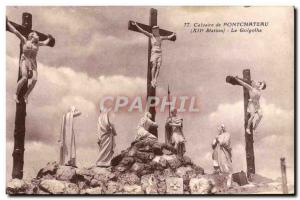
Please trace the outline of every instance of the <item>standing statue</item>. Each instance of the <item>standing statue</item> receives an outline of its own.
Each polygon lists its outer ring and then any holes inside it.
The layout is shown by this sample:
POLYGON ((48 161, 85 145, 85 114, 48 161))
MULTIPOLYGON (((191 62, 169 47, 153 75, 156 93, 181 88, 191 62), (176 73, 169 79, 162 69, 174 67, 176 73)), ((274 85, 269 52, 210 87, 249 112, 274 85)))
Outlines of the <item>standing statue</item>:
POLYGON ((266 84, 264 81, 260 82, 254 81, 252 79, 251 84, 251 85, 248 84, 238 77, 235 77, 236 80, 245 88, 249 91, 249 94, 250 96, 248 104, 247 111, 250 115, 249 119, 247 124, 246 131, 248 134, 251 134, 250 128, 252 123, 253 123, 253 132, 256 133, 256 130, 263 116, 262 110, 260 106, 261 89, 262 90, 264 90, 266 88, 266 84), (256 115, 257 117, 256 121, 255 119, 254 121, 256 115))
POLYGON ((166 126, 166 131, 168 131, 169 132, 165 135, 169 138, 165 141, 170 141, 171 145, 175 146, 174 147, 177 151, 177 156, 178 154, 181 158, 183 156, 186 150, 185 149, 185 143, 186 141, 183 134, 183 119, 177 116, 177 110, 175 107, 171 112, 171 116, 167 119, 166 126))
POLYGON ((98 128, 97 126, 98 132, 98 141, 97 143, 99 147, 99 153, 96 162, 96 166, 99 166, 106 167, 110 166, 110 162, 112 158, 114 153, 114 149, 116 145, 115 142, 116 131, 113 122, 113 113, 109 112, 101 112, 100 110, 100 115, 98 119, 98 128))
POLYGON ((218 132, 219 132, 215 139, 213 141, 212 146, 213 152, 212 156, 213 162, 213 166, 216 174, 217 173, 224 173, 228 174, 227 185, 229 187, 231 186, 232 172, 232 167, 231 138, 230 133, 227 132, 223 123, 219 128, 218 126, 218 132))
POLYGON ((22 87, 26 82, 28 79, 32 79, 28 86, 28 89, 24 96, 24 100, 27 104, 28 100, 28 97, 31 92, 33 89, 37 81, 37 75, 38 77, 37 68, 37 63, 36 59, 39 48, 39 46, 47 46, 50 41, 52 37, 51 35, 48 35, 48 39, 47 39, 43 41, 39 41, 39 37, 37 33, 33 32, 29 33, 28 38, 26 38, 9 22, 7 18, 6 17, 6 21, 8 29, 16 35, 21 41, 22 49, 22 53, 20 57, 20 64, 21 78, 17 83, 17 87, 16 92, 13 97, 17 104, 19 101, 18 96, 22 87))
POLYGON ((151 114, 150 112, 146 112, 142 118, 141 119, 137 127, 137 134, 135 138, 135 141, 139 141, 144 139, 157 140, 157 137, 150 133, 149 130, 150 127, 158 127, 157 123, 151 120, 152 115, 151 114))
POLYGON ((70 110, 65 114, 63 115, 61 127, 61 132, 59 141, 60 143, 60 163, 61 165, 65 165, 76 166, 76 145, 74 129, 73 130, 74 117, 81 115, 81 112, 77 110, 74 106, 71 106, 70 110))
POLYGON ((141 28, 136 22, 132 22, 132 24, 136 26, 139 31, 145 35, 150 38, 151 44, 151 56, 150 61, 152 64, 151 77, 152 75, 151 84, 153 88, 155 88, 157 83, 157 79, 159 74, 160 68, 162 64, 162 47, 161 49, 162 40, 169 40, 177 34, 174 33, 168 36, 160 36, 159 31, 159 26, 153 26, 152 29, 152 33, 150 33, 141 28))

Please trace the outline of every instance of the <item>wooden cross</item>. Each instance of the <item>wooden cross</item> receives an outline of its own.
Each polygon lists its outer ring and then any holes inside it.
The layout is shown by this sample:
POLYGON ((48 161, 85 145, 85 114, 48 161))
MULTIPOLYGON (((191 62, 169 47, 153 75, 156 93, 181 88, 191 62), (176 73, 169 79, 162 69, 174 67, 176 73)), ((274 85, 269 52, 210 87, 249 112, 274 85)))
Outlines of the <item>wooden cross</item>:
MULTIPOLYGON (((149 38, 148 43, 148 62, 147 81, 147 101, 149 97, 155 97, 156 95, 156 89, 151 86, 151 80, 152 78, 151 73, 152 65, 150 61, 151 53, 151 42, 149 38)), ((150 33, 152 32, 152 27, 157 25, 157 10, 152 8, 150 10, 150 20, 149 25, 141 24, 142 23, 137 23, 141 28, 150 33)), ((168 36, 174 33, 172 32, 167 30, 161 29, 159 29, 159 34, 162 36, 168 36)), ((155 121, 155 117, 156 113, 155 108, 154 106, 150 106, 149 108, 149 112, 150 112, 152 116, 151 120, 155 121)), ((133 21, 129 21, 128 25, 128 29, 132 31, 140 32, 137 28, 136 26, 132 25, 133 21)), ((157 137, 158 136, 157 132, 157 128, 150 128, 149 132, 151 133, 157 137)), ((174 41, 176 40, 176 36, 174 37, 169 40, 174 41)), ((154 99, 152 99, 150 103, 153 105, 153 103, 154 99)))
MULTIPOLYGON (((26 108, 26 104, 24 100, 24 95, 28 88, 28 83, 27 80, 21 89, 18 96, 19 102, 20 103, 16 103, 15 125, 14 134, 14 148, 12 156, 13 156, 13 163, 12 178, 16 178, 21 179, 23 178, 24 152, 25 148, 24 149, 25 143, 24 145, 25 135, 25 126, 26 108)), ((27 38, 29 34, 33 31, 32 28, 32 15, 29 13, 23 13, 22 18, 22 25, 20 25, 11 21, 10 22, 23 36, 27 38)), ((45 34, 35 31, 38 35, 41 41, 45 40, 49 37, 45 34)), ((51 38, 47 46, 53 47, 55 44, 55 39, 51 38)), ((18 80, 22 79, 21 78, 21 74, 20 67, 19 65, 18 80)), ((22 42, 20 45, 20 58, 22 54, 22 42)), ((6 25, 6 30, 11 32, 7 27, 6 25)))
MULTIPOLYGON (((254 155, 253 138, 253 125, 251 125, 250 130, 251 134, 249 134, 246 132, 248 120, 250 116, 250 115, 247 111, 248 104, 249 100, 250 97, 249 92, 246 88, 243 88, 244 100, 244 120, 245 134, 245 138, 246 148, 245 146, 246 151, 247 171, 247 177, 251 179, 251 175, 254 174, 255 174, 255 159, 254 155)), ((250 71, 249 69, 245 69, 244 71, 243 69, 243 81, 249 84, 251 84, 251 76, 250 71)), ((231 84, 234 85, 240 85, 236 80, 235 78, 231 76, 227 76, 226 78, 226 82, 231 84)))

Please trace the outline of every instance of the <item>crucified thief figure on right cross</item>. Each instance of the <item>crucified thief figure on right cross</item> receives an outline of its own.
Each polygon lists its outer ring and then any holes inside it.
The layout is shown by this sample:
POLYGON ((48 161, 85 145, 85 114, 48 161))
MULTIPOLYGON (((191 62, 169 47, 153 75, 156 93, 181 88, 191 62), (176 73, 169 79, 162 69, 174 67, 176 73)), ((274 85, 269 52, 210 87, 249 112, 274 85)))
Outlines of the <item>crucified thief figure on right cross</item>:
POLYGON ((266 89, 266 83, 263 81, 256 81, 252 80, 250 85, 238 77, 236 75, 235 79, 245 88, 249 91, 250 98, 249 99, 247 110, 247 111, 250 115, 249 119, 248 120, 246 131, 249 134, 251 134, 250 127, 253 122, 253 132, 256 133, 256 130, 263 116, 262 110, 260 106, 261 89, 262 90, 266 89), (257 116, 256 120, 254 120, 255 118, 255 116, 257 116))
POLYGON ((152 29, 152 33, 150 33, 141 28, 136 22, 132 22, 132 24, 136 26, 140 32, 141 32, 145 35, 150 38, 151 44, 151 58, 150 60, 152 64, 152 68, 151 73, 152 77, 151 82, 152 87, 155 88, 157 83, 157 79, 159 74, 160 68, 162 64, 162 51, 161 46, 162 40, 171 40, 176 34, 174 33, 168 36, 160 36, 159 30, 159 26, 153 26, 152 29))

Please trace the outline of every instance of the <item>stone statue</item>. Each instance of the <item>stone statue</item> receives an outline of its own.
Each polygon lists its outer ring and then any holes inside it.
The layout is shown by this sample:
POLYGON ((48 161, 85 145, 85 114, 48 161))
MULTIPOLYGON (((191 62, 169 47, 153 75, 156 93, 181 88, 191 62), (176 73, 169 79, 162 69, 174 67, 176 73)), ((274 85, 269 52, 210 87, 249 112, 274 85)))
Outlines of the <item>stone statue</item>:
POLYGON ((12 32, 21 40, 22 52, 22 53, 20 57, 20 66, 21 78, 17 83, 17 87, 16 92, 13 97, 17 104, 18 103, 19 103, 18 95, 19 95, 21 89, 28 79, 31 79, 31 82, 29 83, 27 91, 24 96, 24 100, 27 104, 28 100, 28 97, 31 92, 33 89, 37 81, 37 75, 38 77, 37 68, 37 63, 36 59, 39 48, 39 46, 47 46, 50 41, 52 37, 49 34, 48 39, 47 39, 43 41, 39 41, 39 37, 37 33, 33 32, 29 33, 28 38, 26 38, 6 19, 6 21, 8 29, 12 32))
POLYGON ((76 109, 75 106, 71 106, 70 110, 65 114, 63 115, 61 127, 61 132, 59 141, 60 143, 60 163, 61 165, 65 165, 76 166, 76 145, 74 129, 73 130, 74 117, 81 115, 81 112, 76 109))
POLYGON ((227 185, 229 187, 231 186, 232 168, 231 139, 231 138, 230 134, 226 131, 224 123, 218 127, 218 134, 213 141, 212 145, 213 151, 213 152, 212 156, 214 169, 216 173, 224 173, 228 174, 227 185))
POLYGON ((260 106, 261 89, 262 90, 264 90, 266 88, 266 84, 264 81, 260 82, 255 81, 251 81, 251 85, 250 85, 246 83, 241 79, 237 77, 234 78, 245 88, 249 91, 250 98, 248 104, 247 111, 250 115, 249 119, 248 120, 246 131, 249 134, 251 134, 250 127, 253 122, 253 132, 256 133, 256 130, 263 116, 262 110, 260 106), (256 115, 257 117, 256 121, 255 119, 254 121, 256 115))
POLYGON ((152 33, 150 33, 142 29, 136 22, 132 22, 137 28, 139 31, 145 35, 150 38, 151 44, 151 56, 150 60, 152 64, 151 77, 152 75, 151 83, 152 87, 156 88, 157 79, 159 74, 160 68, 162 64, 162 50, 161 48, 162 40, 169 40, 176 35, 175 34, 174 32, 172 35, 166 36, 160 36, 159 31, 159 27, 157 26, 153 26, 152 29, 152 33))
POLYGON ((97 134, 98 136, 98 141, 97 143, 99 147, 99 153, 96 161, 96 165, 99 166, 105 167, 110 166, 110 162, 112 158, 114 153, 114 149, 116 145, 115 142, 116 131, 113 122, 113 113, 109 112, 100 112, 100 115, 98 119, 98 124, 97 128, 98 130, 97 134))
POLYGON ((168 139, 167 141, 171 140, 170 141, 170 142, 174 147, 177 151, 177 155, 181 156, 181 158, 184 154, 186 150, 185 149, 185 142, 186 142, 185 138, 183 134, 183 119, 177 116, 177 110, 175 107, 171 112, 171 116, 167 119, 166 126, 166 130, 170 131, 170 133, 167 133, 168 139))
POLYGON ((147 111, 141 119, 137 127, 137 134, 135 138, 135 141, 137 141, 145 139, 157 140, 157 137, 150 133, 149 130, 150 127, 158 127, 157 123, 151 120, 151 113, 147 111))

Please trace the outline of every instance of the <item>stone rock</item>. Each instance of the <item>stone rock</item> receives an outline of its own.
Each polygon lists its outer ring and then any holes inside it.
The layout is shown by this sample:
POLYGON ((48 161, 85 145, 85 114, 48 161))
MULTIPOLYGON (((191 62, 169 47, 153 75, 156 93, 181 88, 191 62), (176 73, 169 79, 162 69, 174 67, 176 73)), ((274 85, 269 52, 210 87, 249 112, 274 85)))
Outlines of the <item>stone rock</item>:
POLYGON ((93 187, 98 187, 103 185, 102 181, 101 181, 97 179, 92 179, 90 182, 90 186, 93 187))
POLYGON ((41 181, 39 185, 40 189, 42 189, 42 190, 51 194, 63 194, 65 189, 65 184, 62 182, 57 180, 51 179, 52 180, 46 179, 45 179, 41 181))
POLYGON ((192 178, 190 181, 189 185, 191 193, 192 194, 207 194, 211 193, 211 189, 213 188, 211 181, 205 178, 192 178))
POLYGON ((196 171, 194 172, 198 175, 204 175, 204 169, 203 168, 196 165, 192 165, 194 166, 192 168, 196 171))
POLYGON ((189 158, 189 157, 184 155, 182 158, 182 163, 185 165, 192 165, 193 164, 191 160, 191 158, 189 158))
POLYGON ((105 193, 106 194, 114 194, 120 191, 120 186, 118 182, 113 181, 109 181, 107 184, 107 189, 105 193))
POLYGON ((126 166, 119 164, 121 165, 116 166, 115 169, 116 171, 120 172, 124 172, 129 169, 130 166, 126 166))
POLYGON ((122 153, 118 155, 113 158, 112 159, 110 164, 112 165, 110 166, 116 166, 120 163, 124 156, 124 153, 123 155, 122 153))
POLYGON ((135 154, 135 156, 139 159, 140 159, 145 162, 149 162, 150 161, 155 157, 154 153, 143 152, 137 151, 135 154))
POLYGON ((145 191, 146 194, 156 194, 158 193, 157 182, 158 182, 154 175, 152 174, 148 174, 150 175, 145 175, 141 177, 141 184, 143 191, 145 191))
POLYGON ((142 187, 138 185, 124 185, 123 190, 125 195, 126 194, 144 194, 143 190, 142 192, 142 187))
POLYGON ((136 160, 132 157, 124 157, 120 163, 120 165, 126 166, 130 167, 134 162, 136 160))
POLYGON ((107 181, 115 178, 115 174, 111 172, 110 168, 100 167, 94 167, 91 169, 94 174, 94 179, 96 179, 103 182, 107 182, 107 181))
POLYGON ((79 194, 80 192, 80 191, 77 185, 73 183, 65 183, 65 194, 79 194))
POLYGON ((102 194, 102 187, 94 187, 96 188, 91 188, 85 189, 80 191, 80 194, 93 194, 91 195, 98 194, 102 194))
POLYGON ((167 188, 166 181, 161 181, 157 183, 158 191, 159 194, 166 194, 167 188))
POLYGON ((6 191, 6 193, 11 194, 24 194, 28 188, 29 185, 23 180, 19 179, 14 179, 10 180, 7 184, 6 191))
POLYGON ((26 194, 37 194, 39 189, 38 188, 39 180, 34 178, 33 178, 30 183, 26 183, 28 184, 28 188, 26 190, 26 194))
POLYGON ((57 170, 56 175, 57 180, 68 181, 74 181, 75 175, 75 168, 74 168, 71 166, 59 166, 57 170))
POLYGON ((162 156, 167 162, 170 167, 170 168, 175 169, 179 167, 180 167, 181 163, 181 162, 177 157, 177 156, 173 154, 174 155, 164 155, 162 156))
POLYGON ((76 179, 79 181, 84 181, 88 183, 92 180, 93 176, 93 174, 89 169, 83 168, 77 168, 75 169, 76 179))
POLYGON ((145 168, 145 165, 142 163, 135 162, 131 167, 131 169, 130 170, 135 173, 138 174, 145 168))
POLYGON ((176 175, 182 178, 188 174, 188 172, 192 172, 193 170, 191 166, 186 166, 188 167, 180 167, 176 169, 176 175))
POLYGON ((55 162, 48 162, 46 166, 46 167, 43 168, 38 172, 37 177, 39 179, 47 175, 49 175, 54 176, 59 165, 55 162))
POLYGON ((144 175, 153 173, 153 169, 151 165, 149 164, 144 164, 144 168, 139 174, 138 172, 138 176, 140 176, 140 177, 144 175))
POLYGON ((170 177, 175 177, 176 175, 174 171, 172 169, 168 168, 164 170, 163 171, 163 175, 165 178, 170 177))
POLYGON ((169 150, 164 148, 162 151, 162 153, 166 155, 170 155, 173 154, 172 151, 169 150))
POLYGON ((118 178, 119 183, 122 185, 128 184, 129 185, 140 184, 140 179, 136 174, 132 173, 122 173, 124 174, 120 174, 118 178))
POLYGON ((157 164, 157 165, 163 169, 167 167, 167 160, 162 156, 155 156, 153 160, 152 161, 157 164))
POLYGON ((183 194, 183 180, 182 178, 174 177, 170 177, 166 178, 166 184, 167 188, 166 193, 169 194, 183 194))
POLYGON ((152 147, 153 151, 154 154, 157 155, 163 155, 163 150, 162 152, 163 145, 159 143, 154 143, 152 147))

